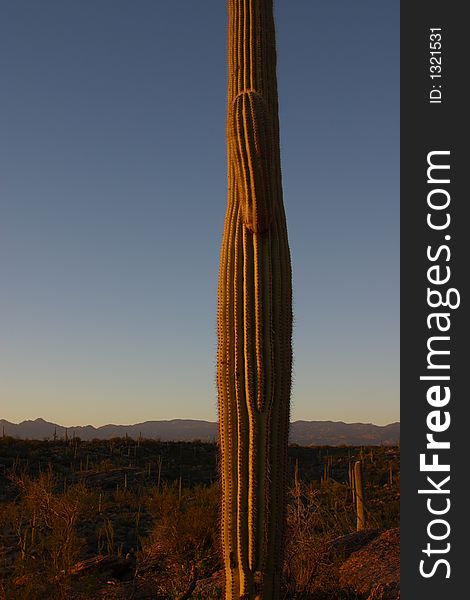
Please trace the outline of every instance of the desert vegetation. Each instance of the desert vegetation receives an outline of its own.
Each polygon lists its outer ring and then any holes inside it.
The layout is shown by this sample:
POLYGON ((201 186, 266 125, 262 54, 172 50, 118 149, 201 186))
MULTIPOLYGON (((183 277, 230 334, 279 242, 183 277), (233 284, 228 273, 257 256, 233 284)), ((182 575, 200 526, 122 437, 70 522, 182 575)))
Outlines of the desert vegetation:
MULTIPOLYGON (((0 599, 44 599, 145 598, 151 599, 222 598, 223 581, 219 530, 220 516, 220 495, 216 444, 200 442, 184 443, 126 439, 82 441, 77 438, 66 440, 27 441, 0 437, 0 599)), ((308 447, 290 446, 288 456, 289 474, 286 545, 281 584, 281 597, 286 599, 347 600, 361 597, 349 590, 338 588, 337 569, 343 557, 335 541, 357 530, 357 518, 350 476, 351 466, 361 460, 363 472, 365 530, 397 527, 399 517, 399 449, 395 447, 308 447)))

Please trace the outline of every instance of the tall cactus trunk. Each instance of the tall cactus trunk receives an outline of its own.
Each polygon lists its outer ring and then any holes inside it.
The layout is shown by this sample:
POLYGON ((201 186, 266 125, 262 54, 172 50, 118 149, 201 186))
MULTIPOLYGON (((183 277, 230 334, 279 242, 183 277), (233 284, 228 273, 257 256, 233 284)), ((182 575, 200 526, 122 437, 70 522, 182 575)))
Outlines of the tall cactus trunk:
POLYGON ((226 586, 226 600, 245 599, 276 600, 280 593, 286 498, 287 454, 292 357, 292 295, 290 258, 281 186, 275 40, 272 0, 228 0, 228 99, 227 118, 228 200, 221 254, 218 297, 218 363, 217 376, 219 408, 220 469, 222 493, 221 533, 226 586))

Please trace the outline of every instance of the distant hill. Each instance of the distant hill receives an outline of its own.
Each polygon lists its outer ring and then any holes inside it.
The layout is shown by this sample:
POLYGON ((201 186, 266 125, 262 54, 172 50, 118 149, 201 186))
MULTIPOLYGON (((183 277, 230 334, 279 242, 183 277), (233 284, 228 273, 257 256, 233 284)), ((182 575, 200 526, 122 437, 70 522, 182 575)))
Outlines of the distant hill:
MULTIPOLYGON (((190 441, 194 440, 213 441, 217 439, 217 423, 199 420, 177 419, 166 421, 148 421, 132 425, 116 425, 110 424, 99 427, 87 426, 66 427, 39 418, 33 421, 29 420, 16 424, 0 419, 0 435, 15 437, 25 439, 52 439, 55 431, 57 438, 71 437, 76 436, 83 440, 106 439, 128 436, 135 439, 139 437, 164 441, 190 441)), ((396 445, 400 437, 400 426, 399 422, 383 426, 379 426, 372 424, 325 421, 296 421, 291 423, 290 443, 303 446, 320 445, 396 445)))
POLYGON ((290 435, 290 443, 295 443, 302 446, 319 445, 330 445, 334 446, 343 445, 396 445, 400 438, 400 423, 396 422, 385 426, 379 426, 368 423, 350 423, 327 421, 299 421, 291 422, 290 435))

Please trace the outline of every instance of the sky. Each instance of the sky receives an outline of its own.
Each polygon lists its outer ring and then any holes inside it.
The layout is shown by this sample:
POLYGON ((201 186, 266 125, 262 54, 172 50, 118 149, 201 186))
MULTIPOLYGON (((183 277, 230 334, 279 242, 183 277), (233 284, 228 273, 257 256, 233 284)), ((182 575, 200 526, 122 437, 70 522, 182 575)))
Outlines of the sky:
MULTIPOLYGON (((0 3, 0 417, 15 422, 39 417, 65 425, 126 423, 177 418, 217 420, 216 367, 216 317, 218 264, 226 201, 225 111, 226 107, 226 3, 222 0, 166 2, 159 0, 18 0, 0 3)), ((283 188, 293 266, 294 322, 294 363, 291 419, 386 423, 399 420, 399 1, 317 2, 310 0, 279 0, 275 1, 283 188)))

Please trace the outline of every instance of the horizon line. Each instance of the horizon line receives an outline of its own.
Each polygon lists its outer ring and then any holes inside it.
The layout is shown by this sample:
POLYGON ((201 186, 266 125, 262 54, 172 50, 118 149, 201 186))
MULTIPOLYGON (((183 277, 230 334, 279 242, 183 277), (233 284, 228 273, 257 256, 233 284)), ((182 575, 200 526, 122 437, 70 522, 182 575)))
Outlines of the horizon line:
MULTIPOLYGON (((188 417, 183 418, 161 419, 150 419, 133 423, 114 423, 110 422, 99 425, 94 425, 90 423, 83 424, 65 425, 44 419, 43 417, 37 417, 33 419, 24 419, 18 422, 14 422, 4 418, 0 418, 0 421, 4 421, 12 425, 20 425, 28 422, 32 423, 40 421, 67 429, 72 429, 76 427, 90 427, 97 429, 109 426, 120 427, 134 427, 134 426, 152 422, 167 423, 178 421, 193 421, 211 424, 217 424, 218 420, 212 421, 188 417)), ((365 425, 372 425, 378 427, 386 427, 391 425, 400 424, 399 420, 394 421, 381 425, 372 422, 358 421, 349 422, 341 420, 325 419, 300 419, 290 420, 290 424, 298 422, 305 422, 309 423, 313 422, 322 423, 342 423, 346 425, 354 425, 358 424, 365 425)))

